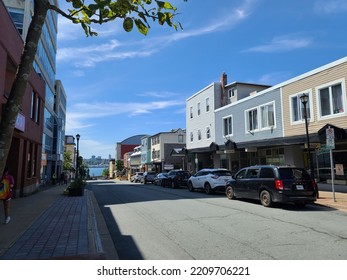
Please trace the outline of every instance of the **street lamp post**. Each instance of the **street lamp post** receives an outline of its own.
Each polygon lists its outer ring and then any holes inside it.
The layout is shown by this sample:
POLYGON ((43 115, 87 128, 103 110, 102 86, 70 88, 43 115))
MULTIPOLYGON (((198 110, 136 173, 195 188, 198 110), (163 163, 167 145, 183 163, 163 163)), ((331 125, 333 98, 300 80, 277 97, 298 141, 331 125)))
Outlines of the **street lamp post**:
POLYGON ((76 179, 78 179, 79 175, 79 145, 80 135, 78 134, 76 135, 77 143, 77 152, 76 167, 76 179))
POLYGON ((304 115, 306 131, 306 136, 308 153, 309 161, 309 165, 311 176, 314 180, 314 171, 312 157, 310 149, 310 142, 308 128, 307 109, 307 105, 309 98, 309 96, 305 93, 300 96, 300 98, 302 103, 304 107, 304 115))

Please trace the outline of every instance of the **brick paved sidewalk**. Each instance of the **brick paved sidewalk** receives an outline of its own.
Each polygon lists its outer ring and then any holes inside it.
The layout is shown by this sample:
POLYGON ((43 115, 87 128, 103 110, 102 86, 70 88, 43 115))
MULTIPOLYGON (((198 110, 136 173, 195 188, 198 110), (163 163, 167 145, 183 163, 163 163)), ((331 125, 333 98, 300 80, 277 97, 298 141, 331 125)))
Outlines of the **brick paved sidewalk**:
POLYGON ((65 256, 73 256, 87 254, 89 253, 88 228, 88 211, 87 207, 88 191, 85 196, 75 197, 60 196, 55 203, 36 220, 32 226, 28 228, 20 238, 1 258, 4 259, 30 259, 34 260, 43 259, 50 259, 65 256))

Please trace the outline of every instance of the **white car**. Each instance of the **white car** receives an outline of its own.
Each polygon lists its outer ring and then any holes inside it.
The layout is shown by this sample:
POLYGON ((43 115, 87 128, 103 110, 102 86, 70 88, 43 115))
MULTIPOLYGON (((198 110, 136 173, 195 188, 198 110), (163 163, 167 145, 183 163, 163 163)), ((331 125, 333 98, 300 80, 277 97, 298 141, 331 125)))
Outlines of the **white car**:
POLYGON ((134 183, 140 182, 143 176, 143 172, 137 172, 132 176, 131 175, 130 181, 132 182, 136 182, 134 183))
POLYGON ((219 168, 215 169, 202 169, 188 179, 188 188, 191 192, 197 189, 203 190, 206 194, 210 194, 216 191, 225 191, 226 186, 226 182, 232 178, 232 173, 226 169, 219 168))

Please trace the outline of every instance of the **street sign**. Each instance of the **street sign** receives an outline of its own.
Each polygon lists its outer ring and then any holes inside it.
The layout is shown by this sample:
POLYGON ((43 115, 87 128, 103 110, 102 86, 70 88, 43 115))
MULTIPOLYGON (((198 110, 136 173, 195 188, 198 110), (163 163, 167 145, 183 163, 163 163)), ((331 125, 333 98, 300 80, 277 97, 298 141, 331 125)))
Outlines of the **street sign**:
POLYGON ((326 147, 330 149, 335 149, 335 142, 334 129, 329 126, 326 130, 326 147))

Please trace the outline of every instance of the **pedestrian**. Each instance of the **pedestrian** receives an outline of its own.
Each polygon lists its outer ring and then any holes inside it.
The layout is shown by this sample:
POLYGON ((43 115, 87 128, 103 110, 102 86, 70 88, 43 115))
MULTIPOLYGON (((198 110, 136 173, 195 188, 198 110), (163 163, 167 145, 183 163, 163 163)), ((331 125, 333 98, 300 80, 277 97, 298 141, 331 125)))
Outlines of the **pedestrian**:
POLYGON ((56 183, 56 178, 57 180, 56 175, 56 173, 53 173, 52 178, 52 182, 54 186, 56 183))
POLYGON ((14 179, 12 175, 10 175, 7 167, 5 167, 3 175, 1 181, 0 190, 0 194, 2 200, 3 200, 5 219, 5 223, 7 224, 9 223, 11 219, 9 215, 10 201, 12 197, 12 189, 14 186, 14 179))

